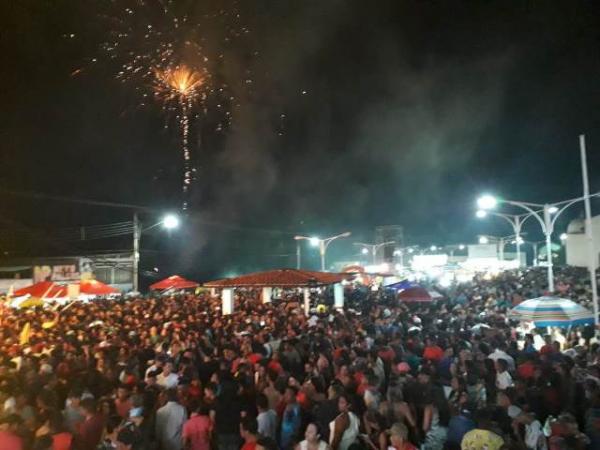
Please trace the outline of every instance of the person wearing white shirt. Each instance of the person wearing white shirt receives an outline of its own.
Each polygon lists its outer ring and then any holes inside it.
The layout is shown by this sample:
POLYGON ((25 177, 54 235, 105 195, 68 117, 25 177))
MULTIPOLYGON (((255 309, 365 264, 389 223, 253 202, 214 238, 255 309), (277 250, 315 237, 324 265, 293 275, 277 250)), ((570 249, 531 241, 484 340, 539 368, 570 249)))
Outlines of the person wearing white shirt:
POLYGON ((173 363, 167 363, 164 367, 162 372, 157 375, 156 379, 157 385, 163 388, 168 389, 173 389, 177 387, 179 380, 179 376, 173 372, 173 363))
MULTIPOLYGON (((523 439, 523 442, 528 450, 547 450, 548 448, 546 437, 544 435, 541 423, 536 419, 534 414, 530 413, 522 413, 515 419, 514 423, 515 431, 517 431, 518 424, 524 425, 525 431, 523 439)), ((520 437, 520 433, 515 434, 520 437)))
POLYGON ((504 359, 500 359, 496 361, 496 368, 497 372, 496 377, 496 386, 499 390, 503 391, 510 387, 514 386, 513 380, 508 370, 508 364, 504 359))
POLYGON ((488 359, 493 359, 491 360, 497 361, 500 359, 502 359, 506 361, 508 365, 509 370, 515 370, 516 367, 515 364, 514 358, 513 358, 504 351, 498 348, 496 348, 496 350, 492 353, 487 356, 488 359))
POLYGON ((185 408, 177 402, 177 392, 174 390, 168 390, 166 393, 168 402, 156 412, 156 437, 160 444, 162 450, 182 450, 182 432, 184 423, 187 421, 187 414, 185 408))

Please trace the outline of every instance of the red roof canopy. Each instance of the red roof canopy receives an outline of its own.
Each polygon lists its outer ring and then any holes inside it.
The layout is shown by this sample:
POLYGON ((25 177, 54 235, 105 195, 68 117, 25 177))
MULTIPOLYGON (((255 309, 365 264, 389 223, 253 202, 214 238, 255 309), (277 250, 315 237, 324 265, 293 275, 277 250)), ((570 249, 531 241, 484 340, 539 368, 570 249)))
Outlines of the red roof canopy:
POLYGON ((14 292, 13 297, 19 297, 29 295, 33 297, 55 298, 67 296, 67 287, 58 285, 50 281, 42 281, 26 287, 20 289, 14 292))
POLYGON ((212 281, 204 284, 205 287, 217 288, 238 287, 307 287, 327 285, 338 283, 346 279, 352 278, 352 275, 335 273, 319 272, 291 269, 278 269, 269 271, 252 273, 233 278, 212 281))
POLYGON ((411 287, 401 291, 398 294, 398 299, 404 302, 410 303, 411 302, 432 302, 432 297, 426 289, 416 286, 418 287, 411 287))
POLYGON ((199 283, 186 279, 178 275, 174 275, 169 277, 151 285, 150 288, 152 290, 180 289, 186 289, 198 287, 199 283))
POLYGON ((120 292, 119 290, 115 288, 101 282, 97 280, 92 279, 90 280, 83 280, 79 283, 80 287, 80 293, 88 295, 103 295, 116 294, 120 292))

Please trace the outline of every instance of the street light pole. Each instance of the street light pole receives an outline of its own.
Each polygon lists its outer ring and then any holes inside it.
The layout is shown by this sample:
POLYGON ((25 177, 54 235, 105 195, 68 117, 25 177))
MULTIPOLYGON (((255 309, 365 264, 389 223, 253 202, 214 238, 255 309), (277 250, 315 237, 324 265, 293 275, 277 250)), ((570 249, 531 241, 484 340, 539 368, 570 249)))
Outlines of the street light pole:
POLYGON ((500 213, 492 211, 483 210, 479 210, 476 214, 478 218, 485 218, 488 214, 499 217, 507 221, 511 226, 516 237, 515 243, 516 247, 516 258, 518 263, 518 267, 521 267, 521 250, 520 252, 521 239, 520 238, 522 229, 524 222, 533 215, 531 213, 525 214, 510 214, 500 213))
MULTIPOLYGON (((531 217, 534 217, 539 223, 545 236, 547 256, 548 257, 547 266, 548 289, 551 293, 554 292, 554 282, 551 243, 551 238, 556 221, 561 214, 568 208, 573 205, 586 199, 586 196, 575 198, 559 202, 548 204, 541 204, 507 200, 499 200, 491 196, 487 195, 482 197, 478 200, 478 206, 483 210, 493 209, 499 202, 518 207, 527 211, 531 217)), ((598 192, 587 196, 587 198, 600 196, 600 192, 598 192)))
POLYGON ((168 229, 172 229, 179 226, 179 219, 173 215, 167 215, 160 221, 144 229, 142 228, 142 224, 139 219, 137 212, 134 212, 133 219, 133 278, 132 283, 134 292, 139 292, 139 272, 140 250, 140 243, 142 232, 161 225, 168 229))
POLYGON ((341 234, 333 236, 328 238, 322 239, 314 237, 302 236, 296 236, 293 238, 297 241, 302 240, 307 240, 319 246, 319 250, 321 262, 321 271, 325 271, 325 257, 326 251, 330 243, 336 239, 350 236, 351 234, 350 232, 346 232, 341 234))
POLYGON ((375 265, 377 260, 376 257, 377 257, 377 253, 379 249, 388 245, 394 244, 397 242, 393 241, 382 242, 384 243, 373 244, 358 242, 353 244, 364 248, 365 249, 369 250, 372 256, 372 264, 375 265))

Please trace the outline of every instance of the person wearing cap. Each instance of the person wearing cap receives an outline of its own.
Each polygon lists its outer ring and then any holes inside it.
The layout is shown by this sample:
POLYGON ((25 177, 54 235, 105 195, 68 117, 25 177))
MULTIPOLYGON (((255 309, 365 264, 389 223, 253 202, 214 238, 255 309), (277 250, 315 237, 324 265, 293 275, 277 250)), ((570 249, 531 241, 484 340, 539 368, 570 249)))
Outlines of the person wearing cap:
POLYGON ((474 429, 475 429, 476 425, 472 418, 471 410, 466 406, 460 409, 458 414, 452 417, 449 422, 446 442, 454 448, 460 448, 462 440, 465 434, 474 429))

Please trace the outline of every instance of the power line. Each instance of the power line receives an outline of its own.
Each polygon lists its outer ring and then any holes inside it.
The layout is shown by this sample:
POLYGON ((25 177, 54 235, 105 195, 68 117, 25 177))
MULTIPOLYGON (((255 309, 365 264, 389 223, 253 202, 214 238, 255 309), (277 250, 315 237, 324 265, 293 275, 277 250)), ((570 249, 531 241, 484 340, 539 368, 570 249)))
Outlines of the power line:
MULTIPOLYGON (((136 211, 158 214, 164 213, 164 209, 153 208, 147 206, 116 202, 88 199, 77 198, 26 191, 19 191, 5 188, 0 185, 0 193, 5 195, 29 198, 40 200, 46 200, 69 203, 82 204, 93 206, 98 206, 125 209, 136 211)), ((189 219, 202 225, 206 226, 239 231, 245 231, 269 234, 276 234, 292 236, 297 235, 298 231, 271 229, 252 227, 246 227, 218 221, 213 221, 199 218, 197 213, 190 212, 189 219)))

